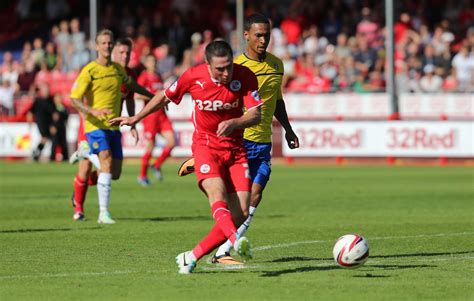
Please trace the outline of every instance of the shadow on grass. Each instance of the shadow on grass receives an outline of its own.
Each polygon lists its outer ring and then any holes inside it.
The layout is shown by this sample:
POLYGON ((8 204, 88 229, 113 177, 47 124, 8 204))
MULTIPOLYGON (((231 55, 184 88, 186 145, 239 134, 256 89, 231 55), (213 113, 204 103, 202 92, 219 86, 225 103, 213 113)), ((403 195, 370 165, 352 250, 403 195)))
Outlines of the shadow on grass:
POLYGON ((98 227, 80 228, 59 228, 39 229, 25 229, 5 230, 0 230, 0 234, 24 233, 31 233, 52 232, 60 232, 75 231, 90 230, 101 229, 101 227, 96 226, 98 227))
POLYGON ((294 262, 313 261, 324 261, 333 260, 333 258, 323 258, 307 257, 295 256, 293 257, 285 257, 272 260, 267 262, 277 263, 286 262, 294 262))
POLYGON ((170 217, 159 217, 139 218, 141 217, 133 218, 134 217, 128 218, 117 218, 117 220, 130 221, 139 221, 150 222, 148 221, 155 222, 167 222, 180 221, 184 221, 191 220, 189 221, 204 220, 212 220, 212 216, 174 216, 170 217))
POLYGON ((388 278, 392 276, 384 275, 375 275, 368 273, 364 275, 355 275, 352 277, 357 278, 388 278))
MULTIPOLYGON (((287 269, 275 271, 268 271, 263 273, 260 277, 277 277, 284 274, 288 274, 306 272, 318 271, 337 270, 341 268, 334 264, 335 265, 330 265, 312 266, 295 268, 291 269, 287 269)), ((365 269, 369 268, 369 270, 375 269, 392 270, 404 269, 421 268, 433 268, 438 267, 435 265, 372 265, 368 266, 365 266, 365 269)), ((386 278, 391 276, 383 275, 379 275, 368 274, 364 275, 356 275, 352 277, 361 277, 386 278)))
MULTIPOLYGON (((424 253, 416 253, 402 254, 380 255, 370 255, 370 259, 398 258, 409 257, 419 257, 442 256, 458 255, 465 254, 473 254, 474 250, 469 251, 449 252, 424 253)), ((276 263, 289 262, 294 262, 317 261, 324 261, 333 260, 333 258, 321 258, 311 257, 295 256, 293 257, 284 257, 276 259, 269 261, 265 261, 268 262, 276 263)))
POLYGON ((415 253, 403 254, 383 255, 378 255, 370 256, 370 258, 392 258, 413 257, 420 257, 441 256, 457 255, 462 254, 470 254, 474 253, 474 249, 470 251, 449 252, 424 253, 415 253))
POLYGON ((284 274, 288 274, 305 272, 320 271, 324 271, 331 270, 340 269, 338 266, 334 265, 328 265, 326 266, 316 266, 300 267, 291 269, 287 269, 275 271, 267 271, 262 273, 261 277, 277 277, 284 274))

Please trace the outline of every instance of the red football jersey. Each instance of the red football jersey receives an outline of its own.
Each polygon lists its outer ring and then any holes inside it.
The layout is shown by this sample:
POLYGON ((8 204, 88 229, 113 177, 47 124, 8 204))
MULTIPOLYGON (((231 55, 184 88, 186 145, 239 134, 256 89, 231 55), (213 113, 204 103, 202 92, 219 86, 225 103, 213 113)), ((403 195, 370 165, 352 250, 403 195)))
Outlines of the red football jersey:
POLYGON ((243 115, 244 109, 249 110, 257 107, 262 104, 258 92, 258 83, 255 74, 248 68, 234 63, 232 78, 231 82, 225 86, 212 79, 208 70, 207 64, 201 64, 187 70, 175 83, 165 90, 166 97, 177 104, 179 104, 184 94, 189 92, 194 102, 193 120, 195 128, 193 139, 195 141, 199 139, 204 139, 207 144, 215 142, 217 143, 227 141, 232 142, 236 139, 242 140, 243 129, 236 129, 232 134, 227 137, 217 137, 216 133, 219 123, 223 121, 239 117, 243 115))
MULTIPOLYGON (((147 116, 143 119, 143 123, 145 128, 145 132, 156 133, 154 132, 159 132, 159 127, 160 129, 159 123, 169 123, 169 121, 164 108, 147 116)), ((160 90, 164 87, 161 78, 155 73, 149 73, 148 71, 144 70, 138 78, 137 82, 148 90, 154 94, 156 94, 158 90, 160 90)))
POLYGON ((145 70, 139 75, 137 82, 148 90, 154 94, 156 94, 159 89, 160 91, 163 87, 163 84, 161 79, 158 74, 154 73, 151 73, 145 70))

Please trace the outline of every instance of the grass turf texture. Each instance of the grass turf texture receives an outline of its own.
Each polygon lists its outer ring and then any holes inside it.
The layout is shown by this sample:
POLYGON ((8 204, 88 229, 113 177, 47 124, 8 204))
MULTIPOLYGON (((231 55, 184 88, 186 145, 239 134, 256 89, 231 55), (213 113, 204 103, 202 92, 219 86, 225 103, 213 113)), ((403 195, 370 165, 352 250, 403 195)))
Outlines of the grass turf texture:
POLYGON ((125 165, 122 179, 113 183, 111 209, 117 225, 101 226, 96 223, 98 210, 96 187, 90 188, 86 204, 86 222, 73 222, 70 201, 75 166, 0 162, 0 300, 137 300, 141 299, 184 300, 362 300, 474 300, 474 176, 472 167, 300 167, 274 166, 271 180, 248 233, 254 248, 254 258, 241 269, 227 269, 201 260, 193 275, 178 275, 174 257, 180 252, 191 249, 212 226, 209 205, 196 186, 194 176, 179 178, 175 175, 178 164, 167 164, 164 169, 165 181, 144 189, 136 183, 138 165, 125 165), (356 270, 344 270, 335 265, 332 258, 332 246, 340 235, 356 232, 365 236, 371 248, 368 263, 356 270))

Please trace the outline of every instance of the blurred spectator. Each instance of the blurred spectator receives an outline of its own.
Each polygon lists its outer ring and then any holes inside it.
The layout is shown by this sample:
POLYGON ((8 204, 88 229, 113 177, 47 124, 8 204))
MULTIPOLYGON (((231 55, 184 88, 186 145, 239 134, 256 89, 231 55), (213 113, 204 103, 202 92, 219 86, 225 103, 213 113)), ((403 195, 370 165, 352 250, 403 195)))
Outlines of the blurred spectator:
POLYGON ((399 21, 395 23, 394 30, 394 39, 395 43, 398 43, 403 40, 407 37, 408 33, 411 29, 411 25, 410 22, 411 18, 409 14, 405 12, 403 12, 400 16, 399 21))
POLYGON ((22 94, 26 94, 31 92, 34 87, 33 86, 35 79, 36 72, 35 71, 33 62, 29 61, 29 62, 20 63, 19 72, 17 83, 18 91, 22 94))
POLYGON ((144 49, 148 47, 148 52, 150 51, 152 44, 151 40, 148 36, 148 28, 145 24, 141 24, 138 28, 138 32, 136 37, 133 41, 133 45, 134 45, 133 49, 137 54, 140 57, 148 55, 148 53, 144 53, 144 49))
POLYGON ((341 21, 337 17, 334 10, 329 10, 327 13, 327 18, 323 21, 322 32, 323 30, 323 35, 328 39, 331 44, 336 44, 336 40, 342 29, 342 25, 341 21))
POLYGON ((14 61, 13 58, 12 53, 8 51, 6 51, 3 56, 3 62, 0 68, 1 72, 1 76, 2 80, 6 80, 8 81, 14 85, 16 85, 18 78, 18 72, 19 66, 18 62, 14 61))
POLYGON ((36 74, 34 82, 35 85, 38 86, 41 84, 47 84, 51 82, 51 73, 46 62, 47 61, 43 61, 40 66, 40 69, 36 74))
POLYGON ((364 7, 361 12, 362 18, 362 20, 358 23, 357 28, 357 34, 359 34, 365 37, 366 41, 369 46, 373 46, 373 44, 377 38, 378 29, 378 25, 372 20, 372 16, 371 9, 367 7, 364 7))
POLYGON ((167 33, 170 48, 172 53, 174 53, 178 61, 181 59, 181 55, 186 47, 187 31, 186 27, 184 26, 182 17, 177 12, 171 17, 172 21, 168 30, 168 35, 167 33))
POLYGON ((226 41, 230 40, 230 34, 233 30, 235 27, 235 23, 233 19, 231 17, 229 12, 228 11, 224 11, 224 12, 221 19, 219 23, 219 32, 220 36, 224 38, 226 41))
POLYGON ((460 50, 458 54, 455 55, 452 61, 452 66, 456 69, 456 73, 460 91, 472 91, 472 83, 474 68, 474 51, 469 52, 468 46, 463 46, 460 50))
POLYGON ((302 32, 301 22, 298 19, 298 15, 295 9, 292 9, 286 17, 282 21, 280 27, 282 31, 286 37, 286 40, 288 44, 288 49, 293 59, 299 55, 298 50, 298 46, 302 32))
POLYGON ((45 51, 43 48, 43 40, 40 38, 35 38, 33 42, 32 59, 34 62, 35 66, 37 66, 39 67, 41 62, 44 60, 45 56, 45 51))
POLYGON ((165 43, 161 45, 160 45, 155 52, 155 56, 157 59, 157 71, 161 77, 164 81, 172 76, 176 65, 175 58, 170 53, 169 45, 165 43))
MULTIPOLYGON (((56 40, 54 41, 56 45, 58 54, 63 58, 67 58, 68 56, 68 46, 70 45, 71 41, 71 36, 69 32, 69 25, 68 21, 64 20, 62 20, 59 25, 59 31, 56 36, 56 40)), ((65 72, 69 71, 66 59, 63 59, 61 69, 65 72)))
MULTIPOLYGON (((193 63, 191 49, 184 50, 182 62, 176 66, 174 72, 176 76, 180 76, 184 71, 193 66, 193 63)), ((165 83, 165 87, 166 89, 166 85, 165 83)))
POLYGON ((359 37, 357 41, 358 48, 353 54, 355 62, 355 67, 357 71, 361 73, 365 76, 374 68, 377 58, 377 54, 374 49, 369 47, 366 37, 359 37))
POLYGON ((8 79, 2 78, 4 79, 0 79, 0 115, 13 115, 14 111, 14 96, 16 89, 15 84, 13 83, 8 79))
POLYGON ((457 79, 455 72, 455 69, 451 69, 451 71, 448 75, 443 82, 443 90, 447 92, 454 92, 458 91, 459 87, 457 79))
POLYGON ((52 150, 50 158, 51 161, 55 161, 56 157, 57 149, 59 147, 61 151, 61 161, 68 161, 68 149, 66 135, 66 125, 68 117, 68 113, 63 103, 62 98, 60 94, 56 93, 54 96, 54 110, 52 114, 52 123, 50 129, 52 144, 52 150))
POLYGON ((430 64, 425 66, 424 66, 423 70, 424 74, 425 75, 421 77, 420 82, 420 87, 423 92, 430 92, 428 93, 440 92, 442 88, 443 82, 442 78, 434 73, 435 71, 435 66, 430 64))
POLYGON ((46 44, 45 55, 45 61, 48 68, 50 70, 54 69, 57 63, 57 56, 55 46, 53 42, 49 42, 46 44))
POLYGON ((86 37, 85 33, 80 30, 80 22, 78 18, 73 18, 70 23, 71 35, 70 34, 71 39, 72 51, 73 52, 72 59, 74 62, 72 65, 72 70, 79 70, 83 66, 89 62, 90 58, 89 53, 86 48, 86 37))
MULTIPOLYGON (((41 155, 41 153, 45 145, 51 138, 51 134, 50 129, 52 125, 52 117, 55 110, 55 106, 52 97, 50 96, 49 89, 48 85, 42 83, 38 88, 37 95, 35 98, 32 106, 27 117, 29 122, 35 121, 39 130, 41 137, 40 141, 36 148, 33 152, 33 160, 38 161, 41 155)), ((55 150, 51 148, 51 153, 50 157, 54 158, 55 150)))

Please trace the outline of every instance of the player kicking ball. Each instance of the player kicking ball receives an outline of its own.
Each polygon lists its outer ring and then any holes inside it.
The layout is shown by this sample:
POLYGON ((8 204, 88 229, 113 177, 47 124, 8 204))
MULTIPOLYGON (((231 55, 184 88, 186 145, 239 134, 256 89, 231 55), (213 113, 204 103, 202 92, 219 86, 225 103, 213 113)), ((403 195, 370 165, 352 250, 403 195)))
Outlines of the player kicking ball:
MULTIPOLYGON (((259 88, 259 94, 263 103, 261 107, 262 116, 260 123, 246 128, 244 134, 244 143, 247 153, 252 184, 249 211, 248 217, 236 217, 237 221, 243 221, 238 229, 238 235, 244 235, 249 226, 263 195, 263 191, 270 177, 271 172, 272 124, 273 115, 285 130, 285 138, 290 149, 299 148, 299 141, 289 122, 281 90, 282 80, 284 72, 282 61, 272 54, 266 51, 270 40, 271 25, 268 18, 260 14, 253 14, 246 18, 244 25, 244 37, 247 43, 246 52, 235 58, 234 63, 247 67, 257 75, 259 88)), ((228 264, 242 264, 230 255, 232 247, 229 241, 220 246, 212 260, 213 263, 228 264)), ((194 157, 183 163, 178 171, 178 175, 183 176, 194 172, 194 157)))
POLYGON ((194 128, 192 148, 194 160, 195 172, 199 187, 207 196, 215 223, 209 233, 192 250, 179 254, 176 258, 179 273, 189 274, 195 269, 197 261, 223 243, 228 239, 234 250, 244 259, 251 258, 250 244, 247 238, 238 234, 233 217, 247 215, 250 195, 250 180, 247 157, 243 143, 243 129, 259 123, 261 118, 260 107, 262 103, 259 96, 257 78, 249 69, 232 62, 232 50, 229 44, 223 41, 213 41, 206 46, 205 54, 207 63, 190 68, 172 85, 163 92, 157 94, 136 116, 114 118, 109 122, 113 125, 134 125, 149 114, 162 108, 170 102, 179 104, 184 94, 189 93, 194 101, 194 128), (243 115, 244 108, 247 113, 243 115))

